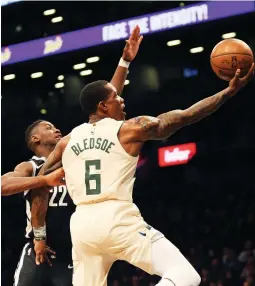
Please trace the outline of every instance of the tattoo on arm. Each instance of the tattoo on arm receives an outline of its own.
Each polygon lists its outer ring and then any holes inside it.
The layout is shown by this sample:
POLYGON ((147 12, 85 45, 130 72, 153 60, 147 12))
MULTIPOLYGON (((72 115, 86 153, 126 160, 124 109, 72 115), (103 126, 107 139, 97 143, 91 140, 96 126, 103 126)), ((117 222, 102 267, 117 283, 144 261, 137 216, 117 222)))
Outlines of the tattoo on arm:
POLYGON ((199 121, 204 118, 210 115, 220 108, 230 97, 230 94, 228 93, 228 89, 226 89, 212 96, 206 98, 200 101, 188 108, 188 109, 184 110, 185 123, 188 124, 192 124, 199 121))
POLYGON ((168 137, 174 133, 181 128, 199 121, 213 113, 227 101, 230 97, 228 89, 226 89, 210 97, 204 99, 200 101, 188 108, 184 110, 174 110, 160 115, 156 118, 144 116, 142 117, 138 117, 134 120, 142 127, 143 139, 142 141, 164 139, 168 137), (158 123, 155 121, 158 120, 158 123))

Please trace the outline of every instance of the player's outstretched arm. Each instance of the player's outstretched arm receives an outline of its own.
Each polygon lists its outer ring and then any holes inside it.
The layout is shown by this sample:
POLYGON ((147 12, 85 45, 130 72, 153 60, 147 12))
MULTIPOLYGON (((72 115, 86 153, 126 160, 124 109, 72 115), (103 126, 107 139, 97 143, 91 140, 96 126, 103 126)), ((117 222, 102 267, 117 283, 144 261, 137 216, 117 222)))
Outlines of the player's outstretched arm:
POLYGON ((122 57, 114 74, 113 77, 110 82, 116 89, 118 94, 120 95, 122 93, 124 86, 125 81, 127 76, 129 63, 133 61, 136 56, 139 49, 140 44, 143 38, 144 37, 140 35, 140 29, 138 25, 133 29, 133 30, 128 40, 126 40, 126 44, 123 51, 122 57))
POLYGON ((7 173, 2 176, 1 177, 1 195, 3 196, 7 196, 23 192, 32 187, 39 187, 43 185, 45 183, 43 178, 39 177, 31 177, 33 172, 32 164, 29 162, 22 162, 16 166, 13 172, 11 172, 7 173))
POLYGON ((213 113, 220 107, 230 98, 236 94, 241 88, 245 86, 252 77, 254 73, 254 64, 253 64, 246 76, 240 79, 240 70, 237 70, 234 78, 230 81, 229 86, 225 89, 214 95, 204 99, 200 101, 188 108, 184 110, 176 110, 172 111, 162 114, 155 118, 147 116, 141 116, 134 119, 130 120, 130 130, 133 132, 131 136, 133 140, 143 142, 149 140, 154 140, 167 138, 178 130, 183 127, 197 122, 213 113))
POLYGON ((32 175, 33 169, 31 163, 27 162, 23 162, 16 167, 14 171, 3 175, 1 178, 1 196, 7 196, 23 192, 27 190, 35 189, 41 187, 62 185, 64 182, 59 179, 64 177, 64 170, 60 168, 60 164, 55 164, 47 173, 53 172, 49 175, 45 176, 39 175, 33 178, 32 175))

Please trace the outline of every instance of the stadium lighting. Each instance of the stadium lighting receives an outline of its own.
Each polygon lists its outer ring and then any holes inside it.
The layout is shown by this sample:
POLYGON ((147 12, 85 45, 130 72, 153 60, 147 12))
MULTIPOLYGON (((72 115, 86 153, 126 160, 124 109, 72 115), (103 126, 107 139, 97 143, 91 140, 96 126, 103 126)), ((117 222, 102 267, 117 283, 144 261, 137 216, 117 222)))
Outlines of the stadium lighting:
POLYGON ((124 85, 127 85, 131 82, 129 80, 125 80, 124 85))
POLYGON ((64 75, 59 75, 58 78, 59 82, 60 81, 64 80, 64 75))
POLYGON ((91 57, 86 60, 87 63, 92 63, 97 62, 101 59, 97 56, 93 56, 95 57, 91 57))
POLYGON ((50 10, 45 10, 43 13, 44 16, 47 16, 55 14, 56 10, 54 9, 48 9, 50 10))
POLYGON ((90 69, 88 70, 84 70, 80 72, 81 77, 82 76, 86 76, 92 74, 92 70, 90 69))
POLYGON ((236 33, 234 32, 229 32, 231 33, 226 33, 222 35, 222 38, 225 39, 232 38, 236 37, 236 33))
POLYGON ((199 53, 203 51, 205 49, 202 47, 197 47, 190 49, 190 53, 194 53, 192 54, 196 53, 199 53))
POLYGON ((175 46, 181 44, 181 41, 179 40, 172 40, 167 42, 167 46, 175 46))
POLYGON ((55 84, 55 88, 60 88, 64 87, 64 83, 62 82, 57 83, 55 84))
POLYGON ((31 76, 31 78, 36 79, 34 78, 39 78, 43 76, 43 73, 41 72, 35 72, 37 73, 32 73, 31 76))
POLYGON ((10 74, 6 75, 2 78, 7 81, 8 80, 16 79, 15 78, 15 74, 10 74))
POLYGON ((86 67, 86 64, 85 63, 81 63, 79 64, 75 64, 73 67, 74 70, 77 70, 82 69, 86 67))
POLYGON ((59 17, 52 18, 51 21, 53 23, 57 23, 63 21, 63 17, 61 16, 57 16, 59 17))

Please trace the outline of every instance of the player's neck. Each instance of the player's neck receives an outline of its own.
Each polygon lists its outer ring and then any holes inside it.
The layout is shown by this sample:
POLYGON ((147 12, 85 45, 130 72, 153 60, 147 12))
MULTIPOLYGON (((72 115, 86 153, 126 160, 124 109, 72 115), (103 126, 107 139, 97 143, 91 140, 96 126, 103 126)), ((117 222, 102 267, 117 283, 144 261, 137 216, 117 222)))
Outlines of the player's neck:
POLYGON ((108 118, 108 116, 103 114, 91 114, 89 118, 89 123, 94 123, 99 121, 105 118, 108 118))
POLYGON ((38 146, 38 147, 35 152, 35 155, 39 157, 43 157, 48 158, 48 157, 53 150, 54 150, 55 146, 49 145, 45 146, 38 146))

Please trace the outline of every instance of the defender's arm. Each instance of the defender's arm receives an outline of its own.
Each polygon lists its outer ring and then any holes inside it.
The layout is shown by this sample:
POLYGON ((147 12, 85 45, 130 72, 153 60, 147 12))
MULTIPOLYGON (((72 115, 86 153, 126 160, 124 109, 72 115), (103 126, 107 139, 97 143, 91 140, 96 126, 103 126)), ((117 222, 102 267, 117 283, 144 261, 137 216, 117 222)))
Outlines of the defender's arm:
POLYGON ((39 187, 45 185, 45 181, 43 177, 42 176, 36 177, 31 177, 33 172, 33 168, 31 163, 29 162, 23 162, 21 163, 15 167, 14 171, 12 172, 7 173, 2 176, 1 177, 1 195, 3 196, 7 196, 23 192, 27 190, 27 189, 39 187))

